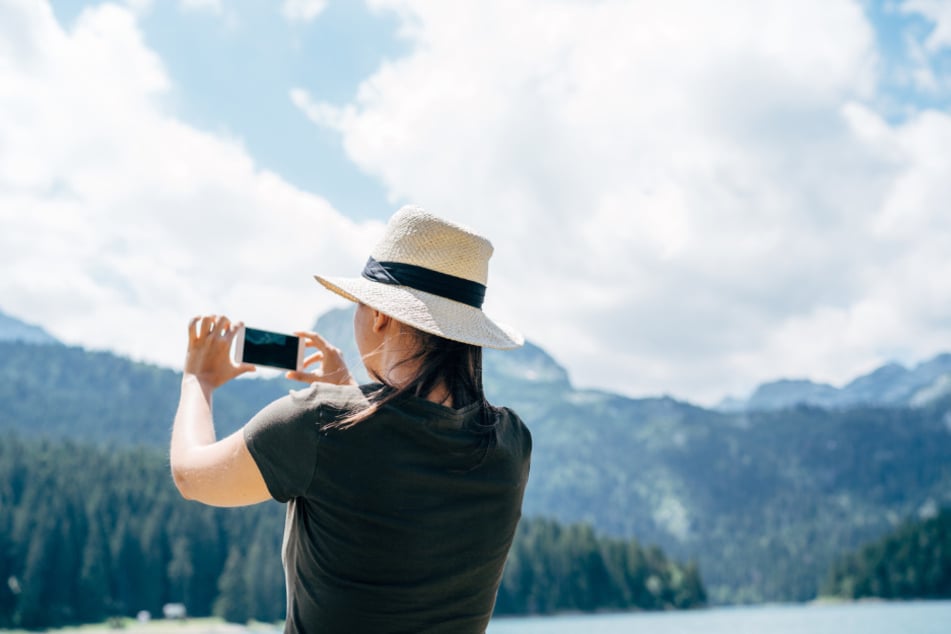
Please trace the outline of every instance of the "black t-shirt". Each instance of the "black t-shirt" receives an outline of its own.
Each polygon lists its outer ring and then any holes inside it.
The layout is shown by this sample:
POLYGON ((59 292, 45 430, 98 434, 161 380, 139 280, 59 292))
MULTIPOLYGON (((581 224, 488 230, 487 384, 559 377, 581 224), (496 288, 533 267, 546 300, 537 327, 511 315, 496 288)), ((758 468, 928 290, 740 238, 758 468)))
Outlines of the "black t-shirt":
POLYGON ((482 421, 480 404, 455 410, 417 397, 402 398, 349 429, 326 431, 322 427, 348 410, 365 406, 364 388, 317 385, 272 402, 245 426, 245 440, 274 499, 288 502, 283 551, 288 597, 287 632, 370 633, 397 632, 483 632, 490 618, 506 557, 518 522, 529 469, 532 436, 512 410, 500 408, 496 421, 496 441, 487 452, 475 427, 482 421))

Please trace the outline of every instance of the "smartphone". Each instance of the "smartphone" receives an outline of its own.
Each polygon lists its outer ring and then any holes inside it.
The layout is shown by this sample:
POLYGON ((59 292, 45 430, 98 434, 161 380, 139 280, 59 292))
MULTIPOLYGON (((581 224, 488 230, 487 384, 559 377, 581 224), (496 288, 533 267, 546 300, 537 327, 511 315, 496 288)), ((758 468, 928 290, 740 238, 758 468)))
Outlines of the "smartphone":
POLYGON ((302 367, 305 345, 299 337, 255 328, 243 327, 238 332, 235 339, 235 360, 239 363, 245 362, 257 365, 301 371, 302 367))

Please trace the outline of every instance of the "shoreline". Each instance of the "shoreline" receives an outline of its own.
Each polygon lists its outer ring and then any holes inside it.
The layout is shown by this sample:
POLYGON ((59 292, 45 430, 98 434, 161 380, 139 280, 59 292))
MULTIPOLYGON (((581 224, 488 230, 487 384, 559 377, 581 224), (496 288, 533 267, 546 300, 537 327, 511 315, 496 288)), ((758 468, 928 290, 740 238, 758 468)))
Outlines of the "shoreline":
MULTIPOLYGON (((265 634, 278 634, 283 631, 283 624, 270 624, 253 622, 247 625, 229 623, 219 618, 207 617, 179 620, 154 619, 146 622, 140 622, 132 617, 123 617, 121 627, 112 626, 108 622, 46 629, 39 632, 53 632, 67 634, 215 634, 233 634, 251 632, 265 634)), ((0 629, 3 634, 36 634, 36 631, 18 629, 12 630, 0 629)))
MULTIPOLYGON (((42 630, 0 629, 2 634, 34 634, 38 631, 71 634, 235 634, 243 633, 280 634, 283 630, 283 623, 275 624, 253 622, 246 625, 230 623, 216 617, 206 617, 178 620, 155 619, 142 623, 131 617, 124 617, 121 627, 110 626, 108 622, 42 630)), ((682 610, 662 610, 658 611, 630 610, 584 612, 568 611, 550 614, 500 615, 493 617, 492 621, 501 622, 531 621, 538 619, 586 619, 592 617, 610 617, 639 615, 650 616, 743 610, 787 608, 824 608, 881 604, 950 603, 951 599, 884 599, 878 598, 844 599, 833 597, 819 597, 809 601, 801 602, 722 605, 712 605, 682 610)))

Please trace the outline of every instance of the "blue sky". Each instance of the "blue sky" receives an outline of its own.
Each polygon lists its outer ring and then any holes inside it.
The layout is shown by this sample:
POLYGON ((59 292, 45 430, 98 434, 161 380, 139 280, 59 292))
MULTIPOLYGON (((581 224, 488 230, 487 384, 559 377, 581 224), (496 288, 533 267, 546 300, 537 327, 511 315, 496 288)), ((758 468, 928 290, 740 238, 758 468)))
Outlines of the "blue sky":
POLYGON ((387 217, 402 204, 415 203, 476 228, 495 242, 487 312, 520 328, 565 365, 576 383, 639 396, 664 393, 708 404, 781 375, 839 383, 893 359, 910 365, 950 349, 951 236, 951 1, 753 1, 736 3, 588 1, 449 2, 420 0, 316 1, 133 0, 106 2, 2 0, 0 18, 0 310, 45 327, 64 340, 171 366, 179 364, 182 325, 196 312, 222 312, 265 328, 290 329, 308 325, 337 301, 314 286, 310 273, 356 274, 387 217))
MULTIPOLYGON (((918 46, 922 46, 937 29, 936 22, 921 13, 902 10, 902 4, 893 0, 871 0, 863 3, 863 7, 875 31, 876 41, 883 58, 884 65, 882 110, 888 119, 895 122, 903 120, 911 113, 926 108, 932 108, 946 110, 951 102, 951 95, 948 90, 926 90, 917 85, 906 76, 906 71, 913 63, 918 46)), ((946 46, 930 52, 928 61, 937 75, 946 77, 951 70, 951 51, 946 46)), ((935 2, 935 8, 944 3, 947 14, 947 2, 935 2)))
MULTIPOLYGON (((314 21, 290 22, 281 15, 274 1, 243 1, 227 3, 227 15, 215 9, 188 8, 175 2, 154 2, 144 11, 139 23, 148 46, 158 52, 175 87, 169 108, 179 117, 200 128, 240 138, 259 165, 275 171, 295 185, 328 198, 342 212, 357 219, 387 216, 389 207, 381 184, 346 160, 338 134, 313 126, 288 98, 290 87, 301 86, 334 103, 345 103, 355 94, 360 83, 384 61, 404 55, 409 47, 398 39, 396 19, 389 14, 371 11, 361 2, 330 2, 314 21)), ((65 27, 72 23, 85 7, 101 4, 95 1, 59 0, 52 3, 57 18, 65 27)))

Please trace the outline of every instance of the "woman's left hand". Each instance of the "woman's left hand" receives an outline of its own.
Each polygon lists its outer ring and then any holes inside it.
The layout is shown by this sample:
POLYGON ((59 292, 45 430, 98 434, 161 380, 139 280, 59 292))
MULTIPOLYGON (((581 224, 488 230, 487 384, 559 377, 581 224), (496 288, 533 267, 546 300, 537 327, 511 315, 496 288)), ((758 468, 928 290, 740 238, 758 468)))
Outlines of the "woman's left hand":
POLYGON ((319 369, 308 371, 291 371, 286 374, 286 378, 309 383, 317 382, 341 385, 357 385, 356 381, 349 372, 344 359, 342 351, 329 343, 320 335, 314 332, 300 331, 294 333, 301 338, 309 348, 317 348, 316 352, 304 359, 303 364, 305 368, 320 363, 319 369))
POLYGON ((184 370, 185 375, 194 375, 202 384, 214 389, 242 374, 255 371, 255 366, 248 363, 237 364, 233 361, 230 351, 232 342, 242 324, 232 324, 228 318, 223 316, 201 316, 192 318, 189 324, 189 338, 184 370))

